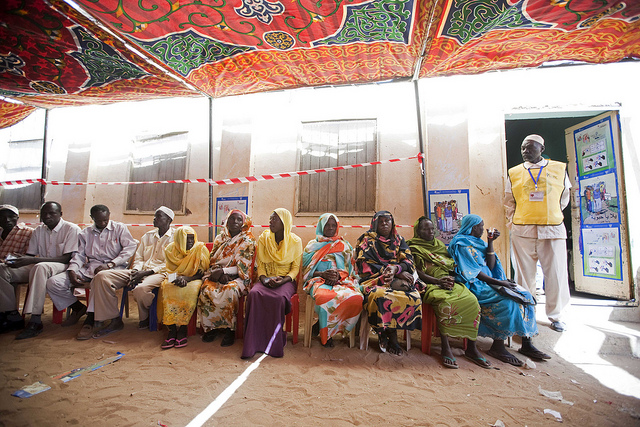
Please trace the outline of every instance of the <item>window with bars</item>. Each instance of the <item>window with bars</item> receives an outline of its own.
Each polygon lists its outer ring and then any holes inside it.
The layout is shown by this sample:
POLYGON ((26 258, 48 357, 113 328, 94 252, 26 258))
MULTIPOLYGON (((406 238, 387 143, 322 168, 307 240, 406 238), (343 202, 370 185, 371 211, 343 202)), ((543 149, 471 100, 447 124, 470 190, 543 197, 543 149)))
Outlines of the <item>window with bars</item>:
MULTIPOLYGON (((188 150, 189 151, 188 132, 176 132, 158 136, 139 138, 134 142, 131 157, 130 181, 151 181, 182 180, 186 178, 188 150)), ((126 207, 127 213, 153 213, 159 206, 164 205, 177 212, 183 212, 185 184, 130 184, 128 189, 126 207)))
MULTIPOLYGON (((376 120, 364 119, 362 120, 348 120, 313 122, 303 123, 300 153, 300 170, 306 170, 350 165, 376 161, 377 155, 376 120)), ((299 177, 298 194, 298 213, 370 213, 376 210, 376 166, 369 166, 303 176, 299 177)))
MULTIPOLYGON (((2 181, 8 181, 41 178, 42 171, 43 139, 34 139, 36 140, 8 141, 8 149, 5 155, 0 157, 0 176, 2 181)), ((34 184, 29 184, 6 186, 0 186, 0 204, 9 204, 15 206, 21 210, 38 210, 42 202, 41 189, 41 184, 38 183, 34 184)))

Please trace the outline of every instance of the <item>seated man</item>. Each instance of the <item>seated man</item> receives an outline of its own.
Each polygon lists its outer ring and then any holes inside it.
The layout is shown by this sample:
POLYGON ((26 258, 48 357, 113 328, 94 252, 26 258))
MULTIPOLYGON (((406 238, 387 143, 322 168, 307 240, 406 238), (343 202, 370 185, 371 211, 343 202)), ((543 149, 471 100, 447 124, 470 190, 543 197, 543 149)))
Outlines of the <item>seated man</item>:
POLYGON ((40 218, 43 223, 34 230, 30 240, 26 255, 7 261, 0 268, 0 311, 14 310, 16 306, 14 285, 28 281, 29 287, 29 294, 24 309, 24 313, 31 313, 31 317, 25 329, 15 339, 25 339, 34 337, 40 334, 43 329, 41 318, 46 294, 46 281, 51 277, 65 271, 73 253, 77 251, 80 228, 75 224, 63 220, 61 207, 59 203, 50 201, 43 204, 40 210, 40 218))
MULTIPOLYGON (((6 259, 8 255, 11 258, 20 255, 24 255, 27 251, 29 242, 33 229, 27 226, 23 223, 18 223, 19 215, 19 210, 15 207, 11 205, 0 205, 0 266, 6 259)), ((4 310, 0 312, 0 333, 23 329, 24 327, 24 319, 19 315, 16 304, 15 309, 4 310)))
POLYGON ((153 223, 157 230, 152 230, 143 235, 135 255, 132 269, 102 271, 96 274, 91 284, 90 305, 94 303, 94 319, 88 316, 77 336, 78 340, 86 340, 92 337, 98 338, 119 330, 123 329, 124 325, 119 313, 116 290, 129 285, 138 304, 139 320, 139 328, 148 328, 149 320, 149 308, 154 298, 153 289, 159 287, 166 276, 165 271, 165 254, 164 250, 173 240, 174 229, 170 225, 174 217, 174 212, 169 208, 162 206, 155 211, 153 223))
MULTIPOLYGON (((89 212, 94 223, 80 232, 78 250, 74 255, 66 272, 51 277, 47 282, 47 290, 56 308, 60 311, 70 307, 71 313, 61 326, 70 326, 76 324, 81 317, 87 312, 87 307, 74 296, 74 288, 88 285, 96 274, 104 270, 121 270, 128 267, 128 263, 136 248, 136 243, 126 225, 119 222, 111 221, 109 208, 104 205, 94 205, 89 212)), ((93 313, 93 308, 90 303, 89 312, 93 313)))

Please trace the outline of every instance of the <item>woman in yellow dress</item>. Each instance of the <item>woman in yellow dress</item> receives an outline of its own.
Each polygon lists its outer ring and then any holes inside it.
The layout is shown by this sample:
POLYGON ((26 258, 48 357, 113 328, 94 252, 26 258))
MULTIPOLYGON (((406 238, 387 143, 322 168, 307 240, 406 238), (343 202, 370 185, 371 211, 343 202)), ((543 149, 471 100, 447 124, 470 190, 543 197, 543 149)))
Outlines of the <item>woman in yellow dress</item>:
POLYGON ((195 231, 191 227, 185 226, 177 229, 174 235, 174 241, 165 248, 166 267, 170 277, 164 280, 160 288, 159 301, 162 301, 158 319, 168 327, 168 335, 161 346, 162 350, 174 347, 179 348, 187 346, 187 326, 195 310, 204 272, 209 268, 209 252, 203 242, 198 242, 195 231))

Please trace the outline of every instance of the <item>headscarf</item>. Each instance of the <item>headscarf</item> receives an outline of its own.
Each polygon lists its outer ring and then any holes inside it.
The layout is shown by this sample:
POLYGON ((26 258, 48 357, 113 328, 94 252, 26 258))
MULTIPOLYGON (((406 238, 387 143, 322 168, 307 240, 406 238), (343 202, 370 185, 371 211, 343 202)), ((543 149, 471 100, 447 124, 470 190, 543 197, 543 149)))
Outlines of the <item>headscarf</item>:
POLYGON ((209 268, 209 252, 204 243, 197 240, 197 236, 192 227, 184 226, 177 229, 174 234, 174 240, 165 248, 166 266, 168 271, 183 276, 193 276, 199 271, 203 272, 209 268), (190 250, 186 250, 187 240, 187 235, 193 234, 195 243, 190 250))
POLYGON ((361 278, 368 282, 372 279, 376 278, 381 275, 382 270, 389 264, 403 264, 403 270, 411 274, 414 270, 412 257, 409 248, 404 239, 397 232, 395 226, 395 222, 391 213, 387 211, 379 211, 373 216, 369 230, 361 236, 358 240, 356 248, 356 263, 357 271, 361 278), (392 227, 389 237, 379 236, 377 232, 378 222, 381 216, 391 216, 392 220, 392 227))
POLYGON ((443 277, 444 272, 448 273, 454 271, 455 263, 448 251, 445 244, 440 240, 435 238, 430 241, 425 240, 418 235, 418 228, 421 221, 430 219, 422 215, 414 224, 414 237, 407 241, 414 259, 415 264, 417 269, 437 278, 443 277), (434 266, 429 270, 434 270, 434 274, 429 273, 425 267, 428 263, 434 266))
MULTIPOLYGON (((470 235, 472 227, 482 222, 482 218, 478 215, 468 214, 462 218, 460 229, 449 244, 449 252, 453 258, 457 265, 456 272, 462 277, 463 281, 473 283, 478 275, 486 265, 486 260, 487 243, 481 239, 470 235)), ((493 269, 491 272, 492 277, 502 280, 506 278, 500 262, 496 254, 496 261, 493 269)))
POLYGON ((228 214, 224 221, 221 233, 215 238, 211 252, 210 261, 211 266, 216 265, 222 267, 227 267, 238 266, 238 276, 248 284, 251 277, 251 266, 255 250, 256 241, 251 231, 252 223, 251 218, 241 211, 233 208, 228 214), (231 236, 228 230, 228 223, 229 219, 232 214, 240 214, 243 219, 243 224, 240 232, 235 236, 231 236))
POLYGON ((282 208, 278 208, 274 210, 282 222, 284 227, 284 237, 279 246, 276 242, 275 235, 270 229, 265 230, 260 236, 258 242, 258 257, 262 263, 268 263, 289 264, 299 258, 302 252, 302 246, 301 239, 295 234, 291 232, 292 226, 292 214, 286 209, 282 208))
POLYGON ((304 250, 303 257, 303 267, 304 281, 311 279, 319 264, 328 254, 332 254, 338 270, 346 271, 349 276, 354 276, 354 260, 352 256, 353 249, 350 244, 339 235, 340 222, 336 215, 330 213, 326 213, 320 216, 316 229, 316 238, 308 243, 304 250), (330 217, 335 219, 337 226, 334 236, 328 237, 324 237, 324 228, 330 217))

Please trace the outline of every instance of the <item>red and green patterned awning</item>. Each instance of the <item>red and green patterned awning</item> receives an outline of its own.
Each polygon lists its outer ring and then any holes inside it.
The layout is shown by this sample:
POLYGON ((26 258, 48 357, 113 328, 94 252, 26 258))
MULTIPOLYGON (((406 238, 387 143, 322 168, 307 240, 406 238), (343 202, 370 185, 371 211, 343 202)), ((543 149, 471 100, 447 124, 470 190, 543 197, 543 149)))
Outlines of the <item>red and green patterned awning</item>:
MULTIPOLYGON (((217 97, 306 86, 336 85, 459 74, 475 74, 493 70, 536 66, 549 61, 564 60, 605 63, 640 57, 640 1, 602 0, 277 0, 76 0, 74 8, 61 0, 5 0, 0 3, 0 96, 18 100, 29 106, 50 108, 68 105, 78 105, 181 96, 206 96, 217 97)), ((16 115, 13 108, 0 104, 0 126, 6 126, 16 115)))

